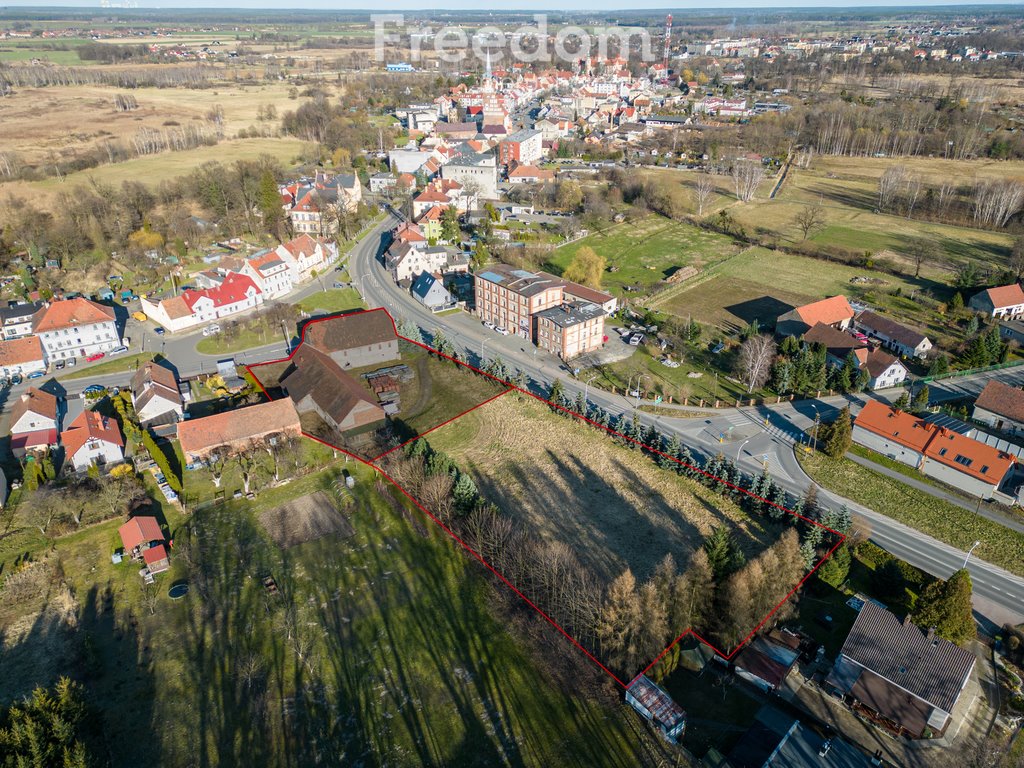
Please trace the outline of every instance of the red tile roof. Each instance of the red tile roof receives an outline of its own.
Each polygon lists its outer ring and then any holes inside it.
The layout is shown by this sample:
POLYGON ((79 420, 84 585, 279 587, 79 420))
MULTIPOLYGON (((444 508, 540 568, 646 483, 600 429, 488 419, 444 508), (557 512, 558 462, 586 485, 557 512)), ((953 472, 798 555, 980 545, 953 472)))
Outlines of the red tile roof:
POLYGON ((279 432, 300 433, 299 416, 291 399, 284 398, 272 401, 178 423, 177 434, 183 453, 187 456, 201 455, 217 447, 226 446, 233 448, 250 439, 279 432))
POLYGON ((40 339, 34 335, 19 339, 0 341, 0 366, 15 366, 43 360, 43 356, 40 339))
POLYGON ((124 548, 129 551, 142 544, 154 541, 163 541, 165 537, 155 517, 149 516, 135 516, 119 528, 119 534, 124 548))
POLYGON ((222 283, 217 287, 196 291, 188 290, 182 293, 180 297, 188 307, 190 312, 194 312, 195 305, 201 298, 208 298, 212 300, 215 307, 222 307, 232 305, 245 300, 251 288, 257 294, 263 293, 249 276, 232 272, 227 275, 222 283))
POLYGON ((1009 285, 990 288, 986 291, 993 308, 997 309, 1024 304, 1024 293, 1019 284, 1015 283, 1009 285))
POLYGON ((1017 387, 1013 387, 996 380, 990 380, 977 398, 975 406, 1015 421, 1024 423, 1024 391, 1017 387))
POLYGON ((307 234, 304 234, 294 239, 282 244, 284 248, 296 258, 313 253, 318 245, 323 245, 320 241, 307 234))
POLYGON ((12 451, 29 451, 35 448, 42 448, 48 446, 54 446, 58 445, 58 433, 56 428, 51 429, 31 431, 30 432, 12 433, 10 446, 12 451))
POLYGON ((929 424, 907 413, 893 409, 876 400, 868 400, 855 419, 855 425, 905 446, 922 454, 934 433, 934 428, 929 424))
POLYGON ((74 456, 90 439, 94 439, 123 447, 124 443, 120 430, 115 420, 101 415, 98 411, 84 410, 60 436, 65 449, 65 455, 69 458, 74 456))
POLYGON ((929 459, 936 461, 980 480, 986 481, 994 486, 999 484, 1015 461, 1014 457, 995 448, 951 430, 940 429, 926 447, 925 454, 929 459))
POLYGON ((803 322, 812 327, 817 323, 822 323, 826 325, 832 325, 853 318, 854 313, 845 296, 839 295, 795 308, 796 312, 803 322))
POLYGON ((82 298, 77 298, 60 301, 55 301, 48 306, 39 310, 33 318, 33 333, 39 333, 49 331, 113 321, 115 317, 113 309, 82 298))
POLYGON ((159 544, 159 545, 145 549, 142 553, 143 559, 146 565, 152 565, 168 559, 168 554, 166 548, 163 544, 159 544))

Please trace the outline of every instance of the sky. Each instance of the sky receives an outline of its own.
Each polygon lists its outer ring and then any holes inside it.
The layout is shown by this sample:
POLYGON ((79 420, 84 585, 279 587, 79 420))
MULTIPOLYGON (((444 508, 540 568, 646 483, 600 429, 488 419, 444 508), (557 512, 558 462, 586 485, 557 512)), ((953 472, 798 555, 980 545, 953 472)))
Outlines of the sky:
MULTIPOLYGON (((370 10, 381 13, 428 9, 451 10, 523 10, 536 12, 567 11, 611 11, 627 9, 663 9, 710 8, 715 10, 757 8, 888 7, 1011 5, 1020 3, 980 0, 964 2, 956 0, 718 0, 714 3, 707 0, 602 0, 489 0, 379 0, 375 4, 364 0, 293 0, 287 7, 296 9, 331 10, 370 10)), ((255 9, 280 9, 284 7, 280 0, 137 0, 138 7, 146 9, 169 8, 193 8, 209 10, 250 8, 255 9)), ((0 0, 0 11, 3 6, 72 7, 99 7, 99 0, 0 0)))

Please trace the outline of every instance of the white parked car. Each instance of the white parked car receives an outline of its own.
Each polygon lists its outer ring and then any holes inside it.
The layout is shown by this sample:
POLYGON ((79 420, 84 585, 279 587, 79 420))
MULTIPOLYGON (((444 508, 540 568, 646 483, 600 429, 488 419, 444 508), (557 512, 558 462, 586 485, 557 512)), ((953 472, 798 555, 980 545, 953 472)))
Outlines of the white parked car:
POLYGON ((495 324, 485 319, 482 323, 484 327, 493 330, 495 329, 495 324))
POLYGON ((218 324, 211 324, 203 329, 202 334, 203 336, 207 336, 214 335, 220 332, 222 330, 218 324))
POLYGON ((504 336, 509 335, 509 330, 501 326, 493 328, 496 332, 504 336))
POLYGON ((128 352, 129 347, 122 345, 108 352, 108 356, 113 356, 122 354, 128 352))

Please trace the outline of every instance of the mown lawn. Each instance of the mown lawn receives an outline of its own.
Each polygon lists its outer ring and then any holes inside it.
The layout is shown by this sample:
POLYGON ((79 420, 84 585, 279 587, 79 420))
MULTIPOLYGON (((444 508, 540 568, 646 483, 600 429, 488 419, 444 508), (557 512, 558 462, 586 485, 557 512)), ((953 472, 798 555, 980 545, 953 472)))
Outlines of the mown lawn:
POLYGON ((837 493, 953 546, 967 551, 976 540, 982 542, 975 552, 979 558, 1019 575, 1024 575, 1024 535, 955 505, 845 459, 832 459, 822 455, 808 455, 798 452, 797 456, 803 468, 816 482, 837 493))
POLYGON ((152 353, 138 353, 134 354, 125 354, 94 364, 85 364, 81 358, 75 367, 70 369, 66 368, 56 375, 60 379, 75 379, 127 371, 135 371, 141 364, 155 358, 152 353))
POLYGON ((690 224, 673 221, 653 214, 640 221, 617 224, 557 249, 551 255, 547 266, 559 275, 570 263, 581 247, 589 247, 606 259, 607 266, 618 268, 615 272, 605 272, 602 287, 622 296, 624 286, 640 286, 643 291, 671 275, 676 269, 688 266, 702 267, 723 257, 736 252, 738 246, 727 236, 703 230, 690 224))
POLYGON ((365 302, 354 288, 345 288, 341 289, 330 289, 315 293, 301 300, 297 305, 301 309, 310 313, 320 311, 330 313, 342 312, 350 310, 366 308, 365 302))
POLYGON ((258 520, 258 509, 319 489, 332 494, 340 463, 271 494, 193 512, 189 518, 167 516, 175 541, 172 572, 160 575, 147 596, 133 564, 111 565, 108 552, 115 543, 118 519, 56 542, 54 554, 76 601, 77 619, 67 630, 41 623, 7 654, 44 646, 47 632, 70 631, 69 653, 50 660, 49 672, 83 678, 89 703, 98 711, 114 767, 147 763, 171 766, 203 764, 307 765, 331 755, 330 764, 411 765, 635 766, 666 758, 666 750, 641 720, 621 704, 621 694, 572 693, 552 678, 552 658, 533 656, 495 610, 495 588, 453 542, 364 465, 347 464, 356 480, 352 504, 343 510, 356 532, 350 537, 330 536, 283 550, 272 543, 258 520), (177 579, 188 579, 189 595, 176 602, 167 599, 166 588, 177 579), (279 588, 272 594, 262 585, 271 575, 279 588))

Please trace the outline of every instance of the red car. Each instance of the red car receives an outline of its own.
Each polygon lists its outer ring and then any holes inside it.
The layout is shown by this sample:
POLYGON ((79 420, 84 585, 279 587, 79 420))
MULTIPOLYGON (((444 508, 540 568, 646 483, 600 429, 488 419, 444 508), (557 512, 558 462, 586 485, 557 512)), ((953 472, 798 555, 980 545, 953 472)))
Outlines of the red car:
POLYGON ((86 362, 93 362, 101 359, 105 357, 105 353, 101 352, 86 357, 86 362))

